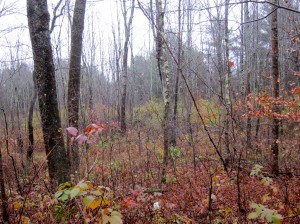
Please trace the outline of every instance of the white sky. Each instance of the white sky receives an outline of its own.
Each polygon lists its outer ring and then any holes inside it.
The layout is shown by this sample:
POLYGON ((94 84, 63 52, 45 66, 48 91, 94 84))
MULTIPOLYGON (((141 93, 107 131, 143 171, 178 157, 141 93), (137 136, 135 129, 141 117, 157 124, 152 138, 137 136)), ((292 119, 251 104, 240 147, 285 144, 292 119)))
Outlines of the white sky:
MULTIPOLYGON (((25 59, 31 57, 29 34, 27 27, 26 6, 26 0, 0 0, 0 10, 4 7, 12 5, 13 14, 5 15, 0 17, 0 48, 1 46, 0 59, 1 62, 7 62, 13 59, 25 59), (16 46, 19 45, 19 51, 16 53, 16 46)), ((85 17, 85 38, 92 34, 87 33, 91 27, 93 22, 96 45, 99 45, 100 40, 103 48, 107 51, 112 47, 112 24, 116 24, 116 19, 117 13, 115 0, 98 0, 90 1, 88 0, 86 9, 87 9, 85 17)), ((134 54, 138 54, 148 46, 149 32, 148 22, 140 10, 135 10, 135 14, 133 22, 133 32, 134 54)), ((59 39, 62 55, 65 59, 68 55, 68 36, 69 30, 67 15, 65 15, 55 22, 57 26, 51 36, 53 45, 57 44, 59 39), (60 26, 62 23, 62 30, 59 38, 60 26)), ((52 15, 52 10, 58 1, 59 0, 48 0, 48 10, 52 15)), ((123 24, 122 15, 120 15, 121 28, 123 24)), ((71 0, 71 5, 75 4, 73 0, 71 0)), ((107 56, 108 52, 104 52, 105 56, 107 56)), ((123 36, 121 33, 121 39, 123 36)))
MULTIPOLYGON (((26 61, 32 63, 31 54, 31 49, 29 37, 29 33, 27 28, 26 5, 26 0, 0 0, 0 11, 5 6, 11 5, 15 3, 12 8, 13 14, 9 15, 4 15, 0 14, 0 62, 2 63, 17 59, 29 59, 26 61), (19 46, 18 51, 16 47, 19 46)), ((117 3, 120 11, 120 4, 119 0, 87 0, 87 9, 85 17, 84 52, 88 55, 92 46, 89 40, 92 34, 91 27, 94 26, 94 36, 96 48, 95 53, 96 57, 95 61, 95 65, 99 65, 104 58, 105 64, 109 63, 109 56, 113 50, 112 27, 112 23, 116 28, 117 7, 117 3)), ((133 23, 133 51, 134 55, 145 55, 149 50, 149 44, 151 48, 152 43, 148 44, 152 39, 152 34, 149 30, 149 23, 147 19, 140 10, 136 8, 133 23)), ((67 15, 65 15, 55 22, 57 26, 51 36, 54 52, 54 56, 57 56, 55 49, 57 46, 62 58, 68 58, 70 31, 67 15)), ((200 47, 200 29, 203 29, 203 25, 194 25, 194 44, 200 47)), ((202 21, 207 21, 204 10, 195 15, 195 20, 202 21)), ((48 0, 48 8, 51 15, 54 8, 58 0, 48 0)), ((239 9, 231 10, 232 18, 238 18, 239 9)), ((195 1, 198 7, 205 7, 204 1, 195 1)), ((169 0, 168 8, 172 10, 172 5, 178 2, 169 0)), ((123 25, 123 18, 121 12, 120 15, 121 28, 123 25)), ((220 1, 214 0, 214 3, 207 0, 210 5, 220 1)), ((236 23, 230 23, 232 27, 236 27, 236 23)), ((177 19, 172 25, 176 28, 177 19)), ((72 6, 76 0, 71 0, 72 6)), ((177 16, 175 11, 173 18, 177 16)), ((120 37, 123 38, 123 32, 120 37)), ((145 0, 143 2, 150 2, 145 0)))

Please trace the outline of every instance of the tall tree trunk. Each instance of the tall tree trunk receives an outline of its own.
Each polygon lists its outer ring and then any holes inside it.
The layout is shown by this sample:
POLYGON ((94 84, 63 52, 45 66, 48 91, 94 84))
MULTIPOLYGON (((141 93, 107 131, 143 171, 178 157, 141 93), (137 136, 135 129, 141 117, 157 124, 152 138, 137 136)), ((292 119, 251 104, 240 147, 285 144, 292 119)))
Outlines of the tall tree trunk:
POLYGON ((118 33, 118 37, 117 39, 116 33, 113 26, 112 35, 113 33, 114 49, 115 71, 114 75, 115 91, 117 96, 116 98, 115 105, 117 114, 117 118, 119 122, 121 120, 120 109, 120 45, 120 27, 119 18, 117 14, 117 21, 118 27, 117 29, 118 33))
MULTIPOLYGON (((248 1, 246 1, 244 11, 245 9, 245 22, 247 23, 244 32, 245 30, 245 59, 246 57, 245 64, 246 77, 245 96, 246 101, 248 97, 251 92, 251 85, 250 81, 251 75, 250 68, 249 64, 251 63, 250 48, 250 29, 249 22, 250 20, 249 5, 248 1)), ((252 128, 250 115, 247 119, 246 130, 246 148, 247 152, 252 148, 251 139, 252 141, 251 134, 251 130, 252 128)), ((247 110, 249 111, 250 109, 248 103, 247 106, 247 110)))
POLYGON ((178 99, 179 80, 181 68, 182 44, 182 27, 181 22, 182 18, 181 11, 181 0, 178 0, 178 31, 177 36, 178 34, 177 49, 177 68, 175 81, 174 100, 174 105, 172 117, 172 125, 170 137, 170 145, 173 147, 177 146, 176 145, 177 122, 178 99))
POLYGON ((120 120, 121 130, 124 134, 126 131, 126 101, 127 89, 128 63, 128 56, 129 42, 131 30, 132 21, 134 13, 135 1, 136 0, 132 0, 131 7, 131 11, 130 16, 128 22, 127 19, 127 15, 126 0, 122 0, 123 6, 123 17, 124 21, 125 37, 123 53, 122 72, 122 86, 121 105, 121 109, 120 120))
POLYGON ((163 131, 163 144, 164 150, 163 161, 162 178, 162 182, 165 182, 166 174, 168 165, 169 155, 169 130, 170 126, 169 122, 170 106, 170 74, 168 62, 166 55, 166 40, 164 26, 164 10, 162 4, 162 0, 156 0, 156 12, 157 10, 156 17, 156 46, 158 69, 159 74, 162 85, 163 96, 164 104, 164 108, 163 125, 162 123, 163 131))
MULTIPOLYGON (((279 82, 280 84, 279 75, 279 57, 278 34, 278 10, 276 10, 277 6, 273 6, 273 10, 275 10, 272 15, 271 30, 271 39, 272 53, 271 51, 272 57, 272 65, 273 87, 273 97, 278 99, 279 95, 279 82)), ((273 136, 271 148, 272 154, 272 172, 275 176, 279 174, 279 138, 280 120, 275 116, 273 116, 272 132, 273 136)), ((273 104, 273 112, 279 114, 280 110, 279 106, 275 104, 274 106, 273 104)), ((276 5, 278 4, 278 0, 273 0, 273 3, 276 5)))
POLYGON ((38 99, 41 116, 45 150, 46 150, 49 175, 52 187, 55 188, 59 184, 70 180, 70 166, 65 149, 62 135, 57 98, 55 74, 52 51, 49 27, 49 23, 50 17, 47 6, 47 0, 27 0, 27 13, 29 30, 33 53, 34 67, 33 77, 36 79, 38 90, 38 99))
POLYGON ((226 64, 225 85, 225 103, 227 108, 226 109, 225 125, 224 130, 226 157, 226 163, 229 164, 231 158, 230 151, 229 127, 230 121, 230 109, 231 105, 230 92, 231 84, 230 86, 231 72, 231 64, 229 56, 229 36, 228 17, 228 13, 230 0, 226 0, 225 3, 225 58, 226 64))
MULTIPOLYGON (((78 128, 79 112, 80 91, 81 69, 82 42, 83 37, 85 9, 86 5, 86 0, 76 0, 74 10, 72 26, 71 31, 71 47, 69 67, 69 72, 68 95, 68 116, 69 126, 78 128)), ((73 144, 69 150, 68 148, 69 156, 71 159, 71 170, 73 174, 80 170, 80 162, 79 149, 77 144, 73 144)))

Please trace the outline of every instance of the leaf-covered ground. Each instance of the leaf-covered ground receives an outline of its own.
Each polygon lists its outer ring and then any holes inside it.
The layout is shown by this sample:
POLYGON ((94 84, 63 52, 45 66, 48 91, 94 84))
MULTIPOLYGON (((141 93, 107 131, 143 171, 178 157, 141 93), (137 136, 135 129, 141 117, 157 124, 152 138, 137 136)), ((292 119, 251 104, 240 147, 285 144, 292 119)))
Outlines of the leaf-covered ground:
MULTIPOLYGON (((195 144, 197 155, 194 162, 189 145, 183 138, 179 143, 179 147, 173 149, 168 167, 168 173, 163 184, 161 182, 162 154, 161 139, 150 138, 142 134, 140 140, 133 131, 126 137, 103 137, 99 143, 86 148, 82 145, 81 164, 81 178, 57 190, 53 195, 48 188, 49 180, 45 171, 45 158, 41 151, 35 151, 35 162, 31 166, 31 171, 29 175, 20 178, 22 193, 18 192, 13 178, 6 181, 10 188, 8 209, 12 223, 84 223, 107 223, 116 224, 120 223, 120 217, 124 223, 267 223, 268 219, 273 223, 300 223, 300 178, 292 175, 282 175, 277 178, 269 176, 268 169, 246 161, 240 161, 240 168, 233 166, 225 172, 219 160, 211 150, 208 143, 195 144)), ((13 171, 6 169, 7 173, 14 177, 13 171)))

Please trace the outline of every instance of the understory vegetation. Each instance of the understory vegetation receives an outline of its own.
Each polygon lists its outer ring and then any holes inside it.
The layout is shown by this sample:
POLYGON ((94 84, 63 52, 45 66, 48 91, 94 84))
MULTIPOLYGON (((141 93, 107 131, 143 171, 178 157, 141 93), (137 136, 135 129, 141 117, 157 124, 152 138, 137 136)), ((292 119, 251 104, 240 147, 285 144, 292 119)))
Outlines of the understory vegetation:
MULTIPOLYGON (((29 167, 24 162, 24 155, 17 152, 15 134, 9 133, 8 145, 9 149, 3 159, 6 182, 9 189, 8 207, 11 223, 109 223, 113 224, 124 223, 298 223, 300 216, 300 180, 298 175, 300 159, 296 149, 299 136, 298 127, 287 129, 289 123, 284 123, 282 127, 289 134, 284 134, 280 143, 284 149, 280 155, 282 167, 280 176, 276 177, 270 174, 267 124, 261 126, 259 138, 253 141, 253 149, 245 149, 244 133, 235 133, 235 149, 232 162, 225 172, 219 157, 200 124, 194 110, 192 115, 191 129, 184 124, 184 115, 179 115, 178 123, 182 124, 178 134, 177 146, 170 149, 168 168, 165 183, 161 181, 161 170, 163 166, 163 151, 160 121, 162 114, 161 106, 153 101, 135 109, 136 114, 126 135, 121 134, 117 122, 88 125, 85 129, 85 135, 89 137, 86 142, 80 144, 80 173, 73 177, 72 181, 60 185, 54 195, 49 188, 49 177, 47 173, 46 157, 41 141, 37 142, 32 162, 29 167), (99 136, 95 131, 101 132, 99 136)), ((224 114, 218 105, 203 99, 198 103, 204 105, 202 111, 211 134, 216 139, 220 138, 222 131, 218 126, 224 114)), ((261 118, 267 123, 269 118, 261 118)), ((221 149, 220 156, 225 155, 221 149)), ((62 130, 66 136, 68 131, 62 130)), ((37 121, 36 126, 38 131, 39 125, 37 121)))

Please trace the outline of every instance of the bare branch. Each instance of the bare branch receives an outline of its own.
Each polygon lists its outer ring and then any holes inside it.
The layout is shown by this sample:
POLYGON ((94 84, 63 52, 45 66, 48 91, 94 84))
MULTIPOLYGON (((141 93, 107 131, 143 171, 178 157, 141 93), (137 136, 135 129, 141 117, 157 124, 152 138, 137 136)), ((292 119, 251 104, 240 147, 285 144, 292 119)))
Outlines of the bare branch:
POLYGON ((68 1, 65 1, 65 3, 60 10, 59 14, 57 14, 57 12, 59 8, 62 3, 63 0, 59 0, 59 1, 55 7, 53 11, 53 18, 51 22, 50 33, 52 33, 55 27, 55 23, 58 18, 63 15, 64 8, 66 7, 66 2, 68 1))

